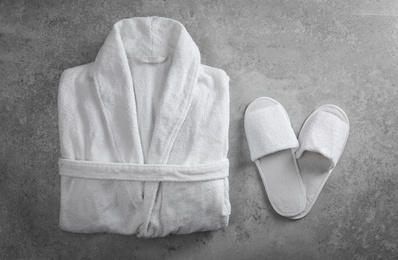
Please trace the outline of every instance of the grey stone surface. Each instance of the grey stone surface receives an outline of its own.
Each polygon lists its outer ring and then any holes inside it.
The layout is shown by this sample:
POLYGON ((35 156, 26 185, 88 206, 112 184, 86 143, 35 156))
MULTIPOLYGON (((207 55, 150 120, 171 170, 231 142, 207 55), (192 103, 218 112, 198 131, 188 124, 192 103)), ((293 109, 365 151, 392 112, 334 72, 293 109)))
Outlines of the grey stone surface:
POLYGON ((154 0, 150 1, 115 0, 62 1, 17 0, 0 0, 0 9, 0 258, 67 259, 96 258, 164 259, 397 259, 398 253, 398 21, 398 2, 394 0, 371 1, 367 0, 237 1, 233 0, 215 1, 154 0), (60 74, 64 69, 93 61, 98 50, 114 22, 124 18, 152 15, 163 16, 182 21, 202 51, 202 63, 224 69, 230 77, 231 102, 230 107, 230 195, 232 210, 229 227, 224 230, 154 239, 140 239, 135 237, 110 234, 74 234, 61 231, 58 226, 59 202, 59 176, 57 172, 59 145, 57 122, 57 91, 60 74), (300 221, 288 221, 274 213, 268 201, 255 165, 251 162, 243 127, 243 113, 249 102, 260 96, 269 96, 281 102, 289 114, 296 133, 309 113, 322 104, 333 103, 344 109, 350 118, 351 132, 344 154, 309 215, 300 221))

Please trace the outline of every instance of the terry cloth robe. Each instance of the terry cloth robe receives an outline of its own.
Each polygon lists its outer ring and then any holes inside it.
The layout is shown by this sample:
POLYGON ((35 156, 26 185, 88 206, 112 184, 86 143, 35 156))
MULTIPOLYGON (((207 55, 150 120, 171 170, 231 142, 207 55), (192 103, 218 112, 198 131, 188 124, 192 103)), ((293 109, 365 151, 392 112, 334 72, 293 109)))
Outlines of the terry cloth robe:
POLYGON ((135 234, 140 237, 156 237, 219 229, 227 226, 230 213, 228 177, 229 171, 229 162, 227 158, 229 118, 229 78, 224 71, 200 64, 200 54, 198 48, 182 24, 171 19, 156 17, 127 19, 117 22, 109 33, 94 62, 64 70, 60 81, 58 103, 61 156, 58 163, 61 180, 60 227, 65 231, 86 233, 103 232, 126 234, 135 234))

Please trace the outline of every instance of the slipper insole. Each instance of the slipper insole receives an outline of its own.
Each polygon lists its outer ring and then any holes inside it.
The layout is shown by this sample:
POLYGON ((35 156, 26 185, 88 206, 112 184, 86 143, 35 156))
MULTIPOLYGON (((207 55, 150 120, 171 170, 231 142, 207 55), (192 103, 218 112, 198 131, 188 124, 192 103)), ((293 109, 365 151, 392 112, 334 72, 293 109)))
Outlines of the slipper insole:
POLYGON ((320 191, 324 185, 325 180, 326 180, 329 173, 330 161, 325 157, 318 153, 313 152, 305 151, 301 157, 297 160, 301 173, 301 174, 306 191, 306 197, 307 205, 313 203, 313 200, 317 198, 320 191))
POLYGON ((271 154, 265 156, 256 161, 256 163, 260 171, 260 174, 266 189, 268 197, 272 205, 277 212, 282 215, 289 216, 300 213, 304 208, 305 204, 303 191, 304 187, 302 185, 298 171, 296 167, 295 158, 292 153, 291 149, 287 149, 271 154))

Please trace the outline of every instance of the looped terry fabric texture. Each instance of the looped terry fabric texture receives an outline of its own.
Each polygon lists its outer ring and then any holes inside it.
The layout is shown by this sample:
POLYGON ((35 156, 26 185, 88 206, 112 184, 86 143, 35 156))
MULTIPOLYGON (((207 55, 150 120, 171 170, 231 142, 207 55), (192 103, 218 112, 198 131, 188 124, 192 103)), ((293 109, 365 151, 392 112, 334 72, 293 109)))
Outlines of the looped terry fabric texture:
POLYGON ((82 233, 107 232, 126 234, 135 234, 141 237, 154 237, 219 229, 227 226, 230 213, 228 175, 229 78, 224 71, 200 64, 200 51, 183 25, 172 19, 156 17, 123 19, 115 24, 107 37, 94 62, 65 70, 61 76, 58 101, 61 154, 59 161, 59 172, 61 176, 61 195, 60 226, 63 230, 82 233))

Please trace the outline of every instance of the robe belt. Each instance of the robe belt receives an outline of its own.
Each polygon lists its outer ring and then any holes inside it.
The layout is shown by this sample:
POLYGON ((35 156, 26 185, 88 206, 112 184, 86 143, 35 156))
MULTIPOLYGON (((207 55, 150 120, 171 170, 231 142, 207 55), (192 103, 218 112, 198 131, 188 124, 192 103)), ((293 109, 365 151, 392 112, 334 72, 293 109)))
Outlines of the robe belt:
POLYGON ((59 174, 64 176, 91 179, 108 180, 150 181, 159 182, 165 181, 172 182, 182 182, 205 181, 225 178, 228 177, 229 171, 229 160, 225 158, 215 163, 195 165, 181 165, 159 164, 145 164, 123 163, 108 163, 92 161, 74 160, 60 158, 58 162, 59 168, 59 174))

